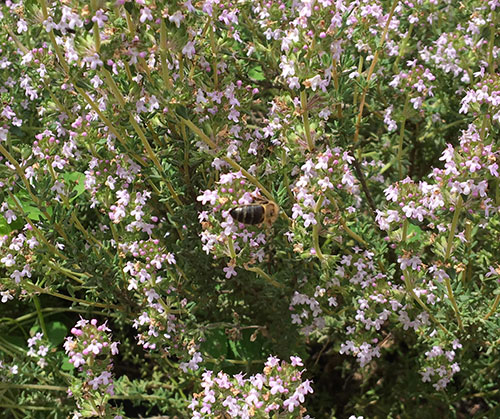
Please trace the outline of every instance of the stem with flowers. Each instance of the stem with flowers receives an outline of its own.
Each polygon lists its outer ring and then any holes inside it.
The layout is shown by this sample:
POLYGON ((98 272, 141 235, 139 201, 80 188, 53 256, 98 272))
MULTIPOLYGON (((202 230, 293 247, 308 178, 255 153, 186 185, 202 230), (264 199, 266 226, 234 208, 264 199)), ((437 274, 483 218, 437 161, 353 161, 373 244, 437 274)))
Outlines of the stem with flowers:
POLYGON ((407 94, 403 108, 402 115, 402 120, 400 125, 400 129, 397 155, 398 169, 399 179, 401 180, 403 177, 403 169, 402 160, 403 150, 405 131, 405 126, 407 118, 408 106, 410 98, 410 94, 407 94))
POLYGON ((368 243, 360 236, 351 229, 350 229, 345 220, 333 194, 328 190, 326 194, 329 200, 333 205, 339 217, 339 221, 341 225, 343 230, 352 238, 359 243, 365 247, 368 247, 368 243))
POLYGON ((361 100, 359 105, 359 109, 356 121, 354 139, 353 138, 354 144, 357 144, 359 140, 359 133, 367 94, 369 86, 369 83, 374 72, 375 67, 378 62, 379 56, 387 36, 387 35, 392 18, 397 5, 399 4, 399 0, 394 0, 391 7, 384 30, 380 39, 380 41, 369 68, 365 80, 365 85, 363 89, 361 100))
MULTIPOLYGON (((444 258, 445 264, 451 254, 451 250, 453 245, 453 240, 455 236, 455 232, 457 227, 460 214, 463 206, 463 202, 462 198, 459 194, 458 196, 454 210, 454 214, 448 237, 446 251, 444 258)), ((453 292, 449 276, 446 276, 444 279, 450 301, 452 304, 454 309, 458 324, 461 330, 463 330, 463 325, 458 307, 453 292)))
MULTIPOLYGON (((222 159, 228 163, 232 167, 236 170, 241 172, 244 176, 262 192, 269 200, 274 201, 273 195, 252 175, 231 158, 226 156, 225 155, 222 159)), ((185 124, 204 142, 214 151, 216 151, 217 147, 215 143, 199 128, 190 121, 180 117, 178 118, 185 124)), ((289 218, 282 212, 279 213, 287 219, 289 218)))
POLYGON ((320 247, 319 240, 319 231, 320 221, 319 217, 320 211, 324 201, 324 195, 320 195, 314 209, 316 219, 316 223, 313 226, 313 242, 315 253, 318 258, 323 263, 325 259, 320 247))
POLYGON ((307 143, 308 151, 311 152, 314 150, 314 143, 311 134, 308 112, 308 107, 307 94, 306 90, 301 90, 300 97, 302 110, 301 110, 305 135, 307 143))
POLYGON ((451 334, 432 313, 424 302, 420 298, 415 292, 413 285, 412 279, 411 278, 411 274, 409 269, 405 269, 403 272, 403 276, 406 288, 411 297, 422 307, 429 316, 429 317, 444 333, 451 334))

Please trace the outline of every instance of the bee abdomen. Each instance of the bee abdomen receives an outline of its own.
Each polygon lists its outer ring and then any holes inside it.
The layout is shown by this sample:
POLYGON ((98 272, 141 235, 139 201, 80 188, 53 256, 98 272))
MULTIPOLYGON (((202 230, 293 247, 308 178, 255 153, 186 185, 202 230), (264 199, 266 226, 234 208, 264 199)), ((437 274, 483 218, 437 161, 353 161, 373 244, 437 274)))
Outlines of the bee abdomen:
POLYGON ((244 224, 254 225, 259 224, 263 222, 264 218, 265 208, 261 205, 243 205, 230 210, 230 215, 236 220, 244 224))

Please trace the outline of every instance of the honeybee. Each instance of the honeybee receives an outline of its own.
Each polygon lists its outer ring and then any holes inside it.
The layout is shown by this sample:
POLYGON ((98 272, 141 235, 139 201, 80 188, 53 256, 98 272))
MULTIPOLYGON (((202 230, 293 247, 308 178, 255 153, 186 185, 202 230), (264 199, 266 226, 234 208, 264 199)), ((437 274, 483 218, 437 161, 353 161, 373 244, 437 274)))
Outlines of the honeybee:
POLYGON ((259 200, 255 204, 243 205, 231 209, 230 214, 233 219, 247 225, 255 225, 266 224, 269 228, 276 220, 279 213, 279 208, 277 204, 271 201, 265 200, 259 200))

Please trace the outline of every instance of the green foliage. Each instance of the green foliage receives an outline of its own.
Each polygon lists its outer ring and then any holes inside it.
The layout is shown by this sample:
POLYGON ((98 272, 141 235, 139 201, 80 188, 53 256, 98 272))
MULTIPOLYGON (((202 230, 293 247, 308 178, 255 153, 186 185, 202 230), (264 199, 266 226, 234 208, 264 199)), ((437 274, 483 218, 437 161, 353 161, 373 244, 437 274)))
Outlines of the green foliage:
POLYGON ((0 375, 0 406, 8 417, 67 417, 76 411, 87 417, 110 417, 122 411, 129 417, 164 414, 173 417, 225 417, 236 400, 248 409, 231 417, 304 417, 306 412, 313 417, 413 417, 420 409, 429 417, 494 417, 498 416, 500 232, 499 143, 498 9, 493 2, 466 0, 459 7, 452 2, 344 1, 289 2, 81 1, 27 1, 2 4, 0 86, 3 108, 0 114, 0 375), (243 224, 232 218, 232 209, 262 210, 264 220, 243 224), (104 327, 93 335, 80 340, 79 327, 92 318, 104 327), (280 208, 276 221, 266 211, 272 200, 280 208), (312 381, 313 394, 301 388, 301 376, 312 381), (282 390, 272 387, 280 380, 288 380, 282 390), (268 364, 282 358, 282 369, 268 364), (257 392, 260 403, 249 401, 257 392))

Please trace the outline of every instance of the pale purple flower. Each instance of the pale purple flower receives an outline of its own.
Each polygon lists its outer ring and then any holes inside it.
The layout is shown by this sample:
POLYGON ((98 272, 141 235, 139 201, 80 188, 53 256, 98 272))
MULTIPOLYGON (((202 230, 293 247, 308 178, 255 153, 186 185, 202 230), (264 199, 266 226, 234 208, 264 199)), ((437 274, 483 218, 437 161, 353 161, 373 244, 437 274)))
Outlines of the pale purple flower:
POLYGON ((152 21, 153 19, 152 11, 148 7, 144 7, 140 9, 140 22, 143 23, 147 21, 152 21))
POLYGON ((194 55, 196 52, 193 41, 188 41, 186 45, 184 46, 182 50, 182 54, 186 55, 189 58, 187 59, 191 59, 195 56, 194 55))
POLYGON ((216 190, 214 191, 213 191, 206 189, 203 194, 197 197, 197 201, 201 201, 204 206, 209 201, 211 205, 215 205, 215 202, 216 204, 218 198, 218 194, 216 190))
POLYGON ((181 23, 185 18, 181 11, 179 10, 178 10, 172 15, 168 17, 169 21, 174 23, 175 24, 177 28, 179 28, 181 23))
POLYGON ((228 279, 229 279, 233 276, 237 276, 237 273, 235 269, 234 265, 230 264, 226 266, 228 267, 223 268, 223 271, 227 274, 224 276, 228 279))
POLYGON ((294 393, 294 395, 288 399, 285 400, 283 404, 284 407, 288 409, 289 412, 293 412, 295 408, 299 406, 300 404, 299 400, 298 399, 298 395, 294 393))
POLYGON ((107 17, 102 9, 98 9, 95 14, 92 18, 91 20, 98 25, 99 28, 103 27, 105 23, 108 19, 108 17, 107 17))
POLYGON ((315 218, 315 214, 311 212, 305 215, 303 215, 304 221, 304 227, 306 228, 310 226, 308 225, 316 225, 317 223, 316 219, 315 218))

